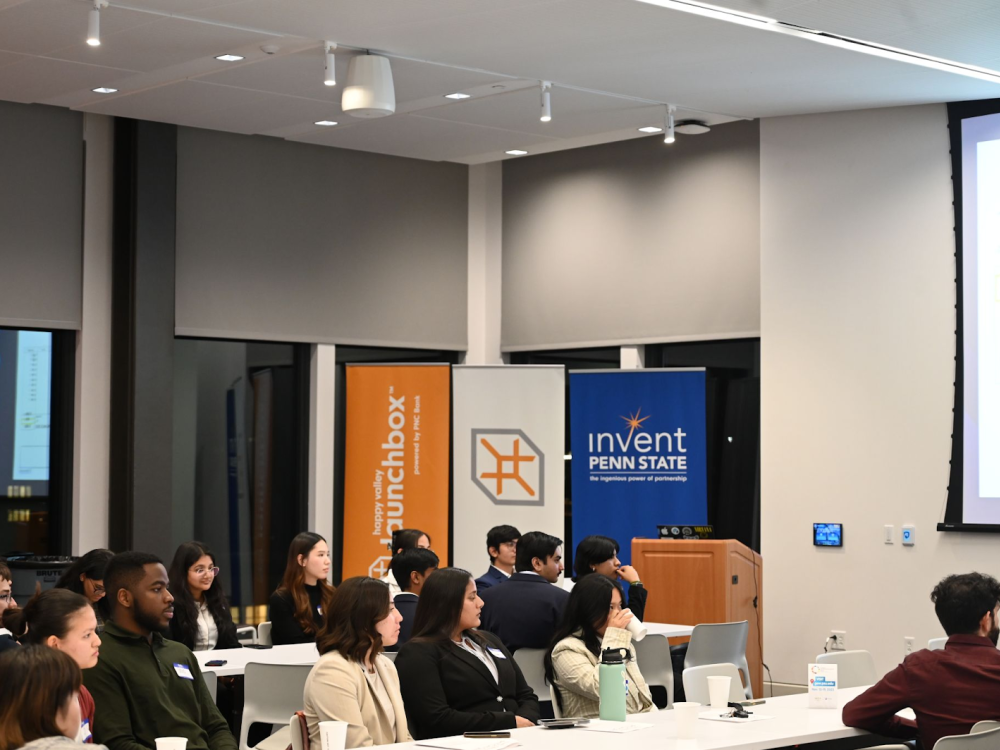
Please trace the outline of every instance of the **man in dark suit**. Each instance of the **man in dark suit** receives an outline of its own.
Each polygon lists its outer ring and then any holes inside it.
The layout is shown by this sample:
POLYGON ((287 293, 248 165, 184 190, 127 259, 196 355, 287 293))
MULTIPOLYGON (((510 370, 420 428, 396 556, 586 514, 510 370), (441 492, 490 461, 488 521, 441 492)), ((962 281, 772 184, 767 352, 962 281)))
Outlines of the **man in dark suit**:
POLYGON ((490 567, 485 574, 475 580, 478 594, 482 595, 483 591, 493 586, 507 582, 515 570, 517 542, 521 534, 515 527, 508 525, 501 525, 491 528, 487 535, 487 549, 490 560, 490 567))
POLYGON ((847 726, 862 728, 878 734, 905 739, 919 738, 924 748, 931 749, 942 736, 966 735, 979 720, 1000 720, 1000 653, 997 649, 1000 602, 1000 584, 987 574, 971 573, 948 576, 936 586, 931 595, 937 616, 949 638, 943 650, 920 650, 907 656, 903 662, 874 685, 844 707, 842 719, 847 726), (909 706, 916 714, 916 721, 898 717, 896 712, 909 706))
POLYGON ((512 653, 522 647, 533 648, 545 648, 549 646, 570 594, 555 584, 563 570, 561 539, 541 532, 529 532, 519 538, 516 553, 516 571, 506 585, 489 587, 480 594, 484 603, 481 628, 498 636, 512 653))
POLYGON ((414 548, 403 551, 392 558, 390 569, 402 591, 393 598, 394 605, 403 617, 400 627, 400 632, 396 645, 385 650, 398 651, 399 647, 408 641, 411 635, 418 599, 425 581, 439 566, 439 558, 432 550, 423 548, 414 548))

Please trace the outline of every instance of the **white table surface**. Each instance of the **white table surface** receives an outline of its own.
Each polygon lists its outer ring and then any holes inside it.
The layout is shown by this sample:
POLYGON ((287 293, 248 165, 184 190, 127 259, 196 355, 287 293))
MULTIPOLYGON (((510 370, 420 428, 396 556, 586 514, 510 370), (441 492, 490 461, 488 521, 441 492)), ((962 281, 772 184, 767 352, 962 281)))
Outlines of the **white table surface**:
MULTIPOLYGON (((202 671, 212 671, 218 676, 244 675, 246 664, 250 662, 272 664, 315 664, 319 657, 318 652, 314 643, 303 644, 280 645, 267 649, 257 649, 249 648, 197 651, 195 654, 202 671), (219 667, 206 666, 206 662, 215 659, 226 660, 226 665, 219 667)), ((668 637, 690 636, 694 626, 660 623, 644 623, 650 635, 660 635, 668 637)))
MULTIPOLYGON (((775 718, 741 725, 699 719, 697 739, 678 740, 674 712, 670 710, 630 716, 627 721, 654 724, 648 728, 622 735, 588 731, 581 729, 551 730, 538 727, 513 730, 512 736, 524 750, 603 750, 611 745, 623 745, 633 750, 767 750, 788 746, 865 735, 864 731, 846 727, 841 720, 842 706, 866 688, 838 690, 838 709, 808 709, 806 694, 766 699, 766 703, 748 709, 754 712, 775 718)), ((416 747, 414 743, 401 743, 392 747, 400 749, 416 747)))

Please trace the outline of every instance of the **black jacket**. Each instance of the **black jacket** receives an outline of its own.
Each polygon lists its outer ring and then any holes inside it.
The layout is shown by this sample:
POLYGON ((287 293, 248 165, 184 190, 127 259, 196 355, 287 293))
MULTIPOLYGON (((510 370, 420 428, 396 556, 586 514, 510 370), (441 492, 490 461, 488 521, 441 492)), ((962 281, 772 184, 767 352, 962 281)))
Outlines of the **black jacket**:
POLYGON ((484 590, 480 595, 484 603, 481 618, 481 628, 499 637, 511 652, 521 648, 548 648, 569 597, 569 593, 538 575, 519 572, 513 575, 507 583, 484 590))
POLYGON ((416 610, 419 598, 417 595, 407 592, 402 592, 393 599, 393 604, 403 617, 400 627, 399 637, 395 646, 385 650, 392 651, 398 651, 402 645, 409 641, 411 634, 416 610))
POLYGON ((494 635, 477 630, 486 640, 488 647, 496 650, 503 656, 492 656, 498 668, 499 685, 485 665, 476 657, 451 641, 438 642, 410 641, 402 647, 395 661, 410 731, 416 740, 456 735, 468 731, 483 731, 515 728, 517 715, 536 723, 540 716, 538 699, 527 684, 510 653, 494 635))
POLYGON ((283 591, 276 591, 271 595, 269 605, 269 617, 272 624, 271 638, 274 645, 279 645, 314 642, 324 622, 324 616, 321 610, 321 591, 318 585, 305 585, 305 589, 310 601, 310 608, 312 612, 314 625, 314 631, 310 633, 305 632, 295 617, 294 605, 290 596, 283 591))

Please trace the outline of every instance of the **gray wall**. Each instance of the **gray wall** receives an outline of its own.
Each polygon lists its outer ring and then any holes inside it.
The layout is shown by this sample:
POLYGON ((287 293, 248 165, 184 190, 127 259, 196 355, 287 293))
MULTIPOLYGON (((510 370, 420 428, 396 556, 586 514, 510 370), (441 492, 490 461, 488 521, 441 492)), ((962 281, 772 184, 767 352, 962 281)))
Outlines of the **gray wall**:
POLYGON ((756 121, 730 123, 701 136, 679 136, 676 144, 667 147, 658 136, 504 162, 503 178, 503 278, 502 347, 506 351, 750 336, 758 335, 760 323, 759 125, 756 121))
POLYGON ((266 138, 181 128, 178 141, 178 184, 176 330, 181 335, 283 341, 465 349, 467 337, 467 167, 307 145, 266 138))
POLYGON ((0 278, 2 285, 0 296, 0 325, 64 329, 80 328, 82 297, 82 235, 84 150, 81 114, 60 108, 0 102, 0 278))

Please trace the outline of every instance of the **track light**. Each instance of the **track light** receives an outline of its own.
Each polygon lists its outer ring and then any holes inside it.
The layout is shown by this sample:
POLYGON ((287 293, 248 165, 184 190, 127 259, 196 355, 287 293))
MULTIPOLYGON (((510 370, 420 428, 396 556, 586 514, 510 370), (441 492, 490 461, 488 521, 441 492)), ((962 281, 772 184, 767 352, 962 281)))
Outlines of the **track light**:
POLYGON ((89 12, 88 21, 87 44, 91 46, 96 47, 101 45, 100 34, 100 10, 108 5, 107 0, 95 0, 94 6, 89 12))
POLYGON ((543 81, 541 84, 541 112, 540 121, 545 123, 550 122, 552 118, 551 101, 551 82, 543 81))
POLYGON ((324 84, 329 87, 336 86, 335 58, 334 52, 338 46, 335 43, 327 41, 325 44, 325 77, 324 84))
POLYGON ((673 105, 668 105, 666 117, 664 143, 667 144, 671 144, 675 142, 675 132, 674 113, 676 109, 673 105))

